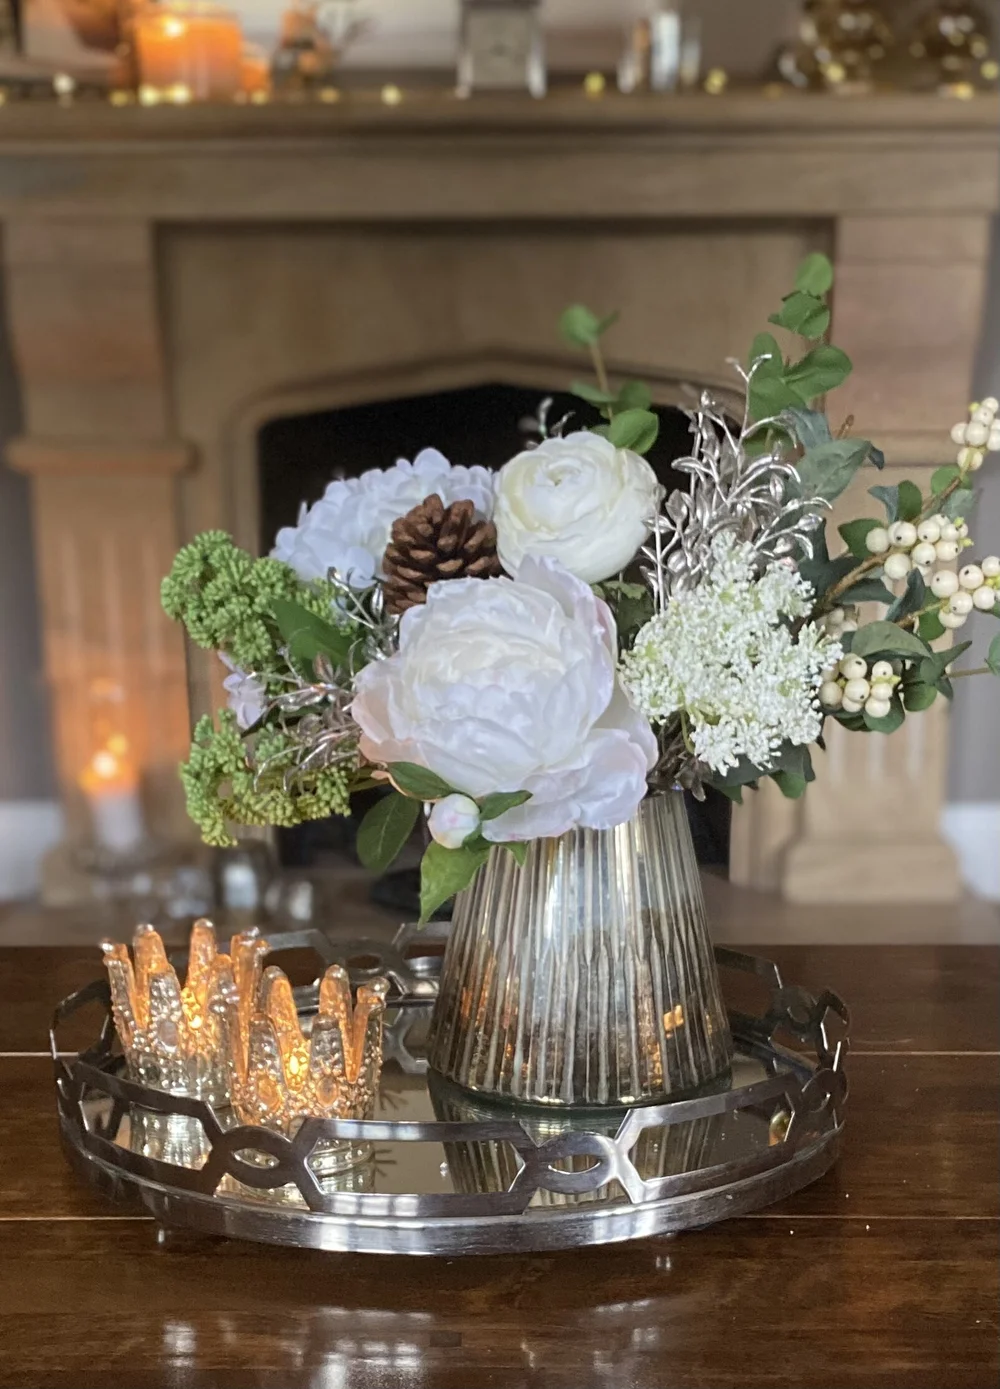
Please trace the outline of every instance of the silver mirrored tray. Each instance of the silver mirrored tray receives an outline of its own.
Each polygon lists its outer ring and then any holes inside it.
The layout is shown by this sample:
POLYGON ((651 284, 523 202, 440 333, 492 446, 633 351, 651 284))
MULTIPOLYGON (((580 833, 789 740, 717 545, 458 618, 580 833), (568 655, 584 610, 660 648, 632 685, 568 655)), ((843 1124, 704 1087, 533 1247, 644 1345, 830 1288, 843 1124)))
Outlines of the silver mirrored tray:
MULTIPOLYGON (((828 991, 817 998, 784 983, 773 963, 726 949, 715 950, 722 977, 755 984, 767 1000, 758 1012, 729 1009, 736 1052, 730 1076, 713 1090, 666 1104, 613 1111, 499 1107, 449 1085, 428 1071, 421 1052, 435 994, 436 941, 404 927, 391 947, 372 941, 335 942, 314 931, 269 936, 272 953, 311 947, 323 963, 345 963, 355 980, 386 972, 396 990, 386 1020, 386 1059, 376 1113, 371 1121, 306 1121, 293 1139, 236 1123, 231 1111, 128 1081, 123 1072, 103 979, 67 998, 57 1009, 51 1037, 62 1140, 75 1170, 111 1199, 144 1209, 164 1225, 183 1225, 226 1236, 333 1251, 436 1255, 545 1250, 629 1240, 697 1227, 768 1205, 820 1177, 836 1159, 844 1121, 848 1013, 840 999, 828 991), (105 1009, 96 1044, 73 1057, 58 1051, 59 1031, 68 1018, 90 1003, 105 1009)), ((295 990, 304 1025, 316 1004, 316 988, 295 990)))

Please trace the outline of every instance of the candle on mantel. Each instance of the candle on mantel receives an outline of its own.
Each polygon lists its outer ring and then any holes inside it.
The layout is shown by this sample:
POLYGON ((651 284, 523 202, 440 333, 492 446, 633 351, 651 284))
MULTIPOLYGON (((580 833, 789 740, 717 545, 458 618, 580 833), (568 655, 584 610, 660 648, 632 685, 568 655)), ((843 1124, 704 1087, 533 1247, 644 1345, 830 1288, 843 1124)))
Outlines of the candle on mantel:
POLYGON ((134 34, 139 67, 140 100, 151 103, 159 101, 172 102, 232 100, 241 89, 243 37, 238 18, 233 13, 205 0, 164 0, 159 4, 140 10, 134 19, 134 34))
POLYGON ((80 776, 79 783, 87 799, 97 844, 112 853, 126 854, 136 849, 146 836, 139 793, 138 777, 128 755, 128 742, 122 735, 112 735, 93 755, 80 776))

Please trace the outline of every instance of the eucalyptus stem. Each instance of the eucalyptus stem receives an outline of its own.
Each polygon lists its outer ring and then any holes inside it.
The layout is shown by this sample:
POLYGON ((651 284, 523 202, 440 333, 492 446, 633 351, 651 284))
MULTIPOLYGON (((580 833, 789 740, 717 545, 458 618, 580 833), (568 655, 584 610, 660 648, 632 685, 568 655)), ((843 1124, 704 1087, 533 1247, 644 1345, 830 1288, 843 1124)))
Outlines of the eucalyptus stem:
MULTIPOLYGON (((595 340, 588 345, 595 375, 600 390, 607 395, 611 395, 609 380, 599 341, 595 340)), ((610 404, 607 408, 609 419, 613 414, 610 404)))

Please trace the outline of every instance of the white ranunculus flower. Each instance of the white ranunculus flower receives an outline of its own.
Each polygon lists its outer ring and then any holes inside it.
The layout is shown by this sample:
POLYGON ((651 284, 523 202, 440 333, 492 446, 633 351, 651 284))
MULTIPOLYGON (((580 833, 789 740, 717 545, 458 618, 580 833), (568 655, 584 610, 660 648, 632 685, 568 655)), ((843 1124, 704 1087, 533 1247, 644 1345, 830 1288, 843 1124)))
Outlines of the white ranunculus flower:
POLYGON ((413 462, 399 460, 393 468, 369 470, 358 477, 330 482, 323 497, 310 508, 302 507, 297 526, 280 529, 271 555, 289 564, 302 580, 324 578, 334 568, 357 589, 369 587, 379 572, 393 523, 435 492, 447 506, 458 500, 473 500, 478 517, 488 519, 492 516, 495 475, 486 468, 451 465, 439 451, 429 448, 421 451, 413 462))
POLYGON ((632 450, 617 448, 604 437, 585 430, 545 440, 536 448, 518 454, 503 467, 498 478, 494 520, 497 530, 499 555, 504 568, 513 574, 525 557, 552 557, 586 583, 597 583, 616 574, 632 562, 650 530, 650 522, 657 508, 657 478, 648 462, 632 450))
POLYGON ((647 720, 632 708, 616 680, 616 635, 611 610, 584 584, 551 559, 525 560, 514 579, 460 579, 431 586, 426 604, 408 610, 401 619, 399 652, 360 671, 352 712, 362 731, 361 750, 373 763, 413 762, 434 772, 457 790, 475 799, 497 791, 530 791, 531 799, 481 826, 485 838, 498 841, 557 836, 575 826, 609 829, 630 819, 645 794, 647 773, 656 760, 656 743, 647 720))

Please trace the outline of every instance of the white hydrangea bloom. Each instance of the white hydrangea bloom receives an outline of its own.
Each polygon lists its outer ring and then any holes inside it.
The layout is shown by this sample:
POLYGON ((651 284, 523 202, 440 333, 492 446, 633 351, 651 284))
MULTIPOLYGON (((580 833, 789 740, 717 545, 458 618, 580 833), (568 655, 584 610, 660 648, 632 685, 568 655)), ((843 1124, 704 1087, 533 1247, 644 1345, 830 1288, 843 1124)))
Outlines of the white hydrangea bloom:
POLYGON ((436 449, 422 449, 413 462, 400 459, 392 469, 372 469, 355 478, 333 481, 313 507, 301 507, 297 526, 280 529, 271 555, 289 564, 303 581, 322 578, 334 568, 356 589, 368 588, 379 572, 393 523, 435 492, 447 506, 458 500, 473 500, 478 517, 489 520, 493 515, 495 475, 485 467, 453 465, 436 449))
POLYGON ((766 771, 783 741, 797 745, 812 743, 820 733, 823 718, 817 695, 821 671, 839 659, 841 647, 819 624, 807 623, 794 636, 786 619, 806 617, 813 604, 812 588, 801 576, 781 563, 771 563, 760 577, 754 575, 752 546, 722 535, 713 543, 714 565, 709 577, 694 590, 678 594, 638 634, 632 651, 621 658, 621 679, 635 706, 656 724, 683 712, 696 756, 718 773, 736 766, 742 757, 766 771))

